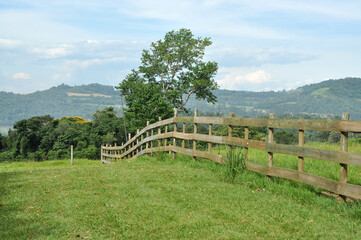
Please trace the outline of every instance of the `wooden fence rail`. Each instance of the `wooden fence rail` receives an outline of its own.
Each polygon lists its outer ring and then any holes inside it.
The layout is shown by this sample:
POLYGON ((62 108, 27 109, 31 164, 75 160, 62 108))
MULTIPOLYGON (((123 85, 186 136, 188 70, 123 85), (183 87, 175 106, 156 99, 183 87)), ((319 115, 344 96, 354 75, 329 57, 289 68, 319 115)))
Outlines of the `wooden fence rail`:
POLYGON ((343 114, 342 120, 315 120, 293 119, 275 119, 272 113, 268 119, 246 118, 239 118, 232 114, 228 117, 198 117, 196 109, 194 117, 174 117, 151 124, 147 123, 146 127, 139 131, 125 143, 120 146, 101 146, 101 162, 110 163, 115 159, 133 159, 144 154, 149 154, 161 151, 172 152, 174 160, 177 153, 192 156, 195 161, 197 157, 208 159, 222 164, 225 157, 212 153, 212 145, 219 144, 227 145, 231 148, 236 146, 245 148, 245 160, 247 169, 265 175, 284 178, 304 183, 324 189, 344 197, 350 197, 361 200, 361 186, 348 183, 347 169, 348 165, 361 166, 361 154, 348 152, 348 133, 361 133, 361 121, 349 121, 349 114, 343 114), (341 132, 340 151, 304 147, 304 130, 341 132), (304 158, 312 158, 337 163, 340 167, 340 176, 338 181, 304 172, 304 158), (298 145, 277 144, 273 142, 274 128, 283 129, 294 129, 299 131, 298 145), (277 167, 273 166, 273 153, 292 155, 298 157, 298 170, 277 167), (268 159, 266 165, 248 161, 248 152, 249 148, 261 150, 268 153, 268 159), (265 141, 261 141, 249 139, 249 127, 268 127, 268 136, 265 141), (212 135, 212 129, 216 125, 228 125, 229 136, 218 136, 212 135), (244 138, 232 137, 233 127, 244 127, 244 138), (197 132, 199 124, 209 124, 209 135, 203 134, 197 132), (209 143, 207 151, 202 151, 197 148, 197 141, 209 143), (193 133, 186 133, 186 124, 193 124, 193 133), (192 148, 186 147, 186 140, 193 142, 192 148), (168 125, 173 125, 173 131, 169 131, 168 125))

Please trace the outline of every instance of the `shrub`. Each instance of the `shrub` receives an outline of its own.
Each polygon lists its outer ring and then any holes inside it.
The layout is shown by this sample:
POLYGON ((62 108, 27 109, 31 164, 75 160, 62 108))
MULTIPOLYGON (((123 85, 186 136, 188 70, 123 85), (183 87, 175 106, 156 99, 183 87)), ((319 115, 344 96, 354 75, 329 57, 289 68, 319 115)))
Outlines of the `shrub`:
POLYGON ((0 162, 11 161, 13 160, 13 155, 11 151, 6 151, 4 152, 0 152, 0 162))
POLYGON ((99 155, 100 149, 97 148, 93 145, 88 146, 84 151, 83 149, 84 155, 85 157, 89 159, 94 159, 92 160, 100 159, 100 153, 99 155))

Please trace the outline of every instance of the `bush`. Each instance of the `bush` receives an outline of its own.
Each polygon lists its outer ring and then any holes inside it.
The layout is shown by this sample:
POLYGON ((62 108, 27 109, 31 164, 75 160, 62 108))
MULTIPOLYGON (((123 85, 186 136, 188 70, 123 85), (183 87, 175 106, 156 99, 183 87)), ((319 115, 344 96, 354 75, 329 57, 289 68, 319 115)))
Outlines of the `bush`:
POLYGON ((38 161, 42 161, 46 160, 46 156, 45 152, 39 151, 35 151, 37 152, 28 153, 27 159, 30 160, 38 161))
POLYGON ((11 151, 6 151, 4 152, 0 152, 0 162, 11 161, 13 160, 13 155, 11 151))
POLYGON ((84 151, 83 149, 84 155, 84 156, 89 159, 94 159, 92 160, 100 159, 100 149, 97 148, 93 145, 88 146, 84 151))
POLYGON ((47 157, 50 160, 58 160, 68 158, 70 158, 70 155, 67 150, 63 150, 61 149, 59 150, 52 150, 48 152, 47 157))

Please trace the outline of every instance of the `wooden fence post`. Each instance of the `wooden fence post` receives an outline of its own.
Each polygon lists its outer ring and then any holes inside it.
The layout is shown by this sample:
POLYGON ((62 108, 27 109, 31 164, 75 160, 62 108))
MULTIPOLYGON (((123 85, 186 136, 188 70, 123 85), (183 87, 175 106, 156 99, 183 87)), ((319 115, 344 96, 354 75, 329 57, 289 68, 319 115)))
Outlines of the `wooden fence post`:
MULTIPOLYGON (((164 146, 166 147, 168 144, 168 140, 166 137, 164 140, 164 146)), ((165 135, 168 131, 168 125, 165 125, 165 135)))
MULTIPOLYGON (((341 132, 340 145, 340 151, 344 152, 348 152, 348 132, 341 132)), ((348 168, 347 164, 342 164, 341 162, 340 167, 340 177, 339 181, 342 183, 347 183, 348 179, 348 175, 347 170, 348 172, 348 168)), ((342 120, 349 120, 350 118, 350 114, 348 113, 343 113, 342 116, 342 120)), ((346 200, 346 196, 340 195, 344 200, 346 200)))
MULTIPOLYGON (((154 145, 154 141, 153 139, 150 143, 150 147, 152 150, 154 145)), ((155 135, 154 134, 154 130, 152 127, 151 132, 151 136, 155 135)), ((151 151, 151 156, 153 156, 153 151, 151 151)))
MULTIPOLYGON (((196 161, 196 157, 194 156, 195 152, 197 149, 197 141, 195 140, 193 140, 193 161, 196 161)), ((197 132, 197 124, 195 123, 195 119, 194 122, 194 134, 198 133, 197 132)), ((194 118, 198 117, 198 110, 196 107, 194 114, 194 118)))
MULTIPOLYGON (((210 141, 208 144, 208 152, 211 153, 212 151, 212 144, 210 141)), ((209 125, 209 136, 212 136, 212 126, 214 125, 210 124, 209 125)))
MULTIPOLYGON (((228 133, 229 131, 228 136, 231 138, 233 135, 233 126, 229 125, 228 126, 228 133)), ((230 112, 229 117, 235 118, 236 116, 236 114, 235 113, 231 113, 230 112)), ((228 147, 228 151, 231 152, 232 152, 232 145, 229 145, 228 147)))
POLYGON ((71 145, 71 164, 72 166, 74 162, 73 153, 73 145, 71 145))
MULTIPOLYGON (((158 139, 158 151, 160 151, 160 148, 162 144, 162 140, 160 139, 158 139)), ((161 126, 159 126, 158 131, 158 135, 162 134, 161 133, 161 126)), ((161 121, 161 119, 163 118, 159 117, 159 121, 161 121)))
POLYGON ((120 150, 120 154, 123 154, 125 149, 123 148, 124 144, 123 142, 121 143, 122 149, 120 150))
MULTIPOLYGON (((136 154, 140 153, 139 152, 139 146, 138 148, 139 141, 139 137, 138 135, 137 137, 136 140, 137 138, 136 142, 136 146, 137 146, 136 150, 136 154)), ((137 129, 137 135, 139 134, 139 129, 137 129)))
MULTIPOLYGON (((304 157, 300 156, 298 156, 298 171, 303 172, 304 172, 304 157)), ((305 146, 304 145, 304 130, 299 130, 299 136, 298 145, 301 147, 305 146)))
MULTIPOLYGON (((183 128, 182 131, 184 135, 186 132, 186 124, 187 123, 183 122, 183 126, 182 126, 183 128)), ((185 148, 185 139, 183 139, 182 142, 182 148, 185 148)))
MULTIPOLYGON (((131 133, 128 133, 128 142, 130 142, 131 137, 131 133)), ((132 144, 129 143, 128 145, 128 149, 129 151, 132 147, 132 144)), ((129 154, 128 152, 128 157, 129 159, 132 153, 131 151, 129 154)))
POLYGON ((103 145, 101 145, 101 163, 103 163, 103 145))
MULTIPOLYGON (((146 152, 149 147, 149 143, 147 140, 146 145, 146 152)), ((150 137, 149 136, 149 130, 147 130, 146 133, 146 138, 150 137)), ((148 120, 147 123, 147 127, 148 127, 150 123, 148 120)))
MULTIPOLYGON (((173 147, 174 151, 177 145, 177 140, 175 136, 173 138, 173 147)), ((175 121, 173 124, 173 130, 175 134, 177 131, 177 124, 175 121)), ((176 158, 176 153, 177 152, 173 151, 173 160, 177 159, 176 158)), ((177 109, 175 109, 174 114, 174 118, 177 117, 177 109)))
MULTIPOLYGON (((244 139, 247 140, 249 139, 249 127, 247 126, 245 126, 244 133, 244 139)), ((244 152, 245 162, 249 161, 248 160, 248 152, 249 148, 247 147, 246 146, 244 152)), ((248 147, 248 143, 247 141, 247 145, 248 147)))
MULTIPOLYGON (((268 143, 273 143, 274 141, 274 128, 269 128, 268 133, 268 143)), ((268 167, 272 167, 273 165, 273 152, 268 152, 268 167)), ((270 113, 269 116, 270 119, 275 119, 275 115, 274 113, 270 113)))

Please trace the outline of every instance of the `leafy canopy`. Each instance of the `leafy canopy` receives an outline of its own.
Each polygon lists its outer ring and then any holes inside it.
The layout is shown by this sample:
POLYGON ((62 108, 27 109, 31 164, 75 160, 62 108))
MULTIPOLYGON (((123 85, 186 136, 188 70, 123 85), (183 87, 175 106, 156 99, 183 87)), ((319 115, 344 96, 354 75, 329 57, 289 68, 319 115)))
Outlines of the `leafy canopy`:
POLYGON ((209 38, 195 38, 190 30, 186 29, 181 29, 177 31, 168 32, 162 40, 152 43, 149 50, 143 50, 141 60, 141 64, 137 70, 133 70, 117 87, 125 97, 125 99, 128 109, 126 114, 128 118, 133 117, 138 118, 139 123, 139 127, 144 126, 147 120, 155 120, 157 116, 168 117, 171 112, 170 109, 185 110, 184 107, 192 94, 199 100, 205 100, 212 103, 216 103, 216 97, 212 91, 219 88, 214 79, 218 68, 217 62, 203 62, 206 47, 212 44, 209 38))

